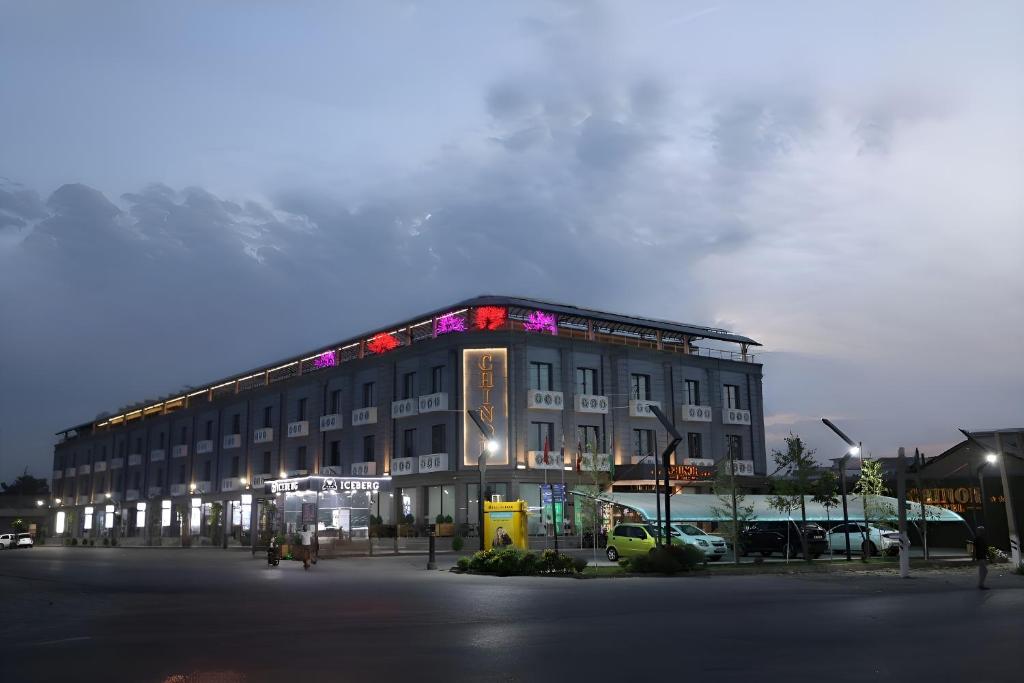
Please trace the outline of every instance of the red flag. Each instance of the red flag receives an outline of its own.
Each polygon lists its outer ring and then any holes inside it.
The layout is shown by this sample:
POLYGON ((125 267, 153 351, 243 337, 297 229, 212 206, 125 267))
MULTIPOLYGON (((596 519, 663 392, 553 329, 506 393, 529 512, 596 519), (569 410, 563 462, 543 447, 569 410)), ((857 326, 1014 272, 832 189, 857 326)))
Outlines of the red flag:
POLYGON ((577 449, 577 453, 575 461, 575 470, 577 473, 581 472, 582 464, 582 443, 578 440, 577 449))
POLYGON ((545 465, 550 464, 550 460, 549 455, 550 446, 549 441, 546 435, 543 446, 543 462, 545 465))

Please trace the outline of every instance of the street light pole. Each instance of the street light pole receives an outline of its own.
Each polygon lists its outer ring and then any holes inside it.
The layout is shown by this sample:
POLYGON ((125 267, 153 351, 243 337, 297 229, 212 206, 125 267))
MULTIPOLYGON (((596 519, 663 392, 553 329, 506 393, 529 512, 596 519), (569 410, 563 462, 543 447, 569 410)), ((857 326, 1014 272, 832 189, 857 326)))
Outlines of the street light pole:
POLYGON ((844 529, 845 551, 845 557, 846 561, 852 561, 849 534, 849 519, 848 514, 847 491, 846 464, 850 457, 849 452, 839 459, 840 480, 842 500, 844 529))
MULTIPOLYGON (((1011 557, 1014 566, 1021 566, 1021 549, 1014 511, 1013 502, 1006 469, 1006 459, 1008 454, 1004 452, 1002 446, 1001 433, 995 431, 996 453, 987 453, 985 457, 987 462, 998 462, 1000 470, 1000 476, 1005 501, 1004 505, 1007 517, 1007 526, 1011 557)), ((986 445, 982 443, 970 433, 962 429, 958 430, 971 442, 980 448, 984 454, 988 449, 986 445)), ((982 490, 983 502, 983 514, 984 512, 984 493, 982 490)))
POLYGON ((494 454, 499 449, 500 445, 487 430, 483 422, 474 410, 466 409, 467 413, 479 430, 486 441, 478 457, 479 483, 478 500, 479 505, 478 516, 478 522, 479 550, 485 550, 484 526, 484 493, 486 485, 486 469, 488 456, 494 454))
MULTIPOLYGON (((855 442, 827 418, 822 418, 822 422, 848 445, 849 451, 843 459, 847 459, 852 455, 859 455, 863 458, 862 442, 855 442)), ((869 525, 868 527, 866 496, 861 494, 863 520, 862 545, 862 560, 866 563, 870 552, 870 544, 868 540, 869 525)), ((848 517, 846 502, 845 469, 845 461, 841 470, 841 475, 843 482, 844 529, 847 551, 847 559, 850 559, 849 542, 848 517)))

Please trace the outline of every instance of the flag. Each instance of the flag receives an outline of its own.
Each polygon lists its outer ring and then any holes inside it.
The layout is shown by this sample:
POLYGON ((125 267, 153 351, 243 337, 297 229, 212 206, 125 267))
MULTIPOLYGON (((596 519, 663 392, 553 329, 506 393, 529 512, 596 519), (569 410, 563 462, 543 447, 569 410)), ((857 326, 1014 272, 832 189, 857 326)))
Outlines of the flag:
POLYGON ((550 464, 550 460, 549 453, 550 447, 549 440, 546 435, 543 446, 543 463, 546 465, 550 464))
POLYGON ((582 466, 582 443, 578 440, 577 449, 577 455, 575 461, 575 470, 577 473, 581 472, 582 466))
POLYGON ((564 473, 565 453, 565 443, 564 432, 561 437, 560 456, 560 468, 564 473))

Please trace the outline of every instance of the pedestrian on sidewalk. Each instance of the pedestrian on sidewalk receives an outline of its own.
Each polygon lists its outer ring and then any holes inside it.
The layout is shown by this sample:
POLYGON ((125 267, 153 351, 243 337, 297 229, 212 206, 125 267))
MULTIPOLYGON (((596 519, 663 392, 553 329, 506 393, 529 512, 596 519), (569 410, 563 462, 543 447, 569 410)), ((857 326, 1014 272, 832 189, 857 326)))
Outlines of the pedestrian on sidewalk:
POLYGON ((974 543, 974 558, 977 562, 978 566, 978 587, 981 591, 990 589, 984 585, 987 575, 988 553, 988 547, 986 531, 983 525, 976 528, 974 543))
POLYGON ((312 554, 313 533, 309 530, 307 525, 303 525, 302 529, 299 533, 301 545, 304 569, 309 570, 312 554))

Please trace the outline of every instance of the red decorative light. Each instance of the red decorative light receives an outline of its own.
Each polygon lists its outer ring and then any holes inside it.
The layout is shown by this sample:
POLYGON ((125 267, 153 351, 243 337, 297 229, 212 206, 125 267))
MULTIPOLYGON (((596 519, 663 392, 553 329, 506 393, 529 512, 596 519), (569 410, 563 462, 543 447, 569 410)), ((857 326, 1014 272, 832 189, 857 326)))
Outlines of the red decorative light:
POLYGON ((367 344, 367 348, 372 352, 376 354, 383 354, 399 346, 399 341, 393 335, 385 333, 379 333, 372 338, 367 344))
POLYGON ((474 323, 476 328, 480 330, 495 330, 500 328, 505 324, 507 317, 507 310, 505 307, 493 306, 483 306, 476 309, 474 323))

